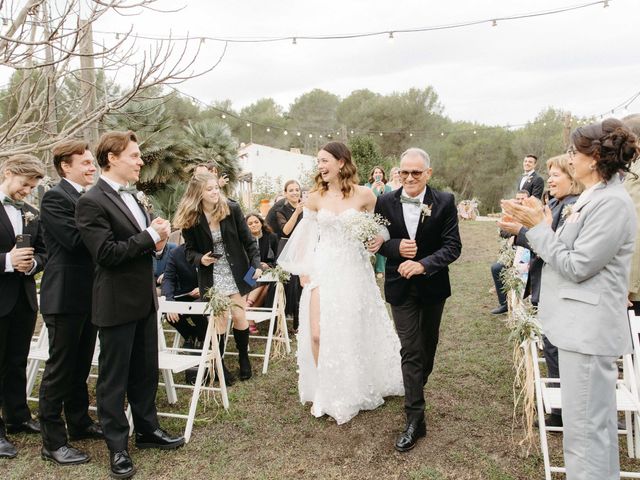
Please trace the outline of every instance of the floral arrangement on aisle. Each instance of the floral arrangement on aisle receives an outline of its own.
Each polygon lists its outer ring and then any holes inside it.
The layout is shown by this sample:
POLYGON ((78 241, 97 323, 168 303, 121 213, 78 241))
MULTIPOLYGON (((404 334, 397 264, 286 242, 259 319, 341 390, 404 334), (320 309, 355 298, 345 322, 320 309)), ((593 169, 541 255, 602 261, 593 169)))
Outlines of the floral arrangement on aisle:
POLYGON ((534 423, 536 415, 534 368, 530 347, 530 343, 541 335, 541 330, 536 318, 536 308, 530 303, 529 299, 522 299, 525 286, 520 273, 514 264, 515 254, 511 239, 506 239, 502 243, 497 261, 506 267, 501 271, 501 278, 508 301, 509 308, 506 323, 511 332, 509 339, 512 345, 512 355, 515 372, 515 376, 513 385, 514 421, 519 411, 524 430, 524 436, 518 444, 525 448, 525 457, 529 454, 531 448, 535 443, 534 423))
POLYGON ((353 238, 364 244, 365 244, 374 239, 381 232, 381 227, 385 227, 391 223, 382 216, 383 215, 369 212, 357 212, 356 214, 349 217, 346 223, 346 232, 353 238))
MULTIPOLYGON (((291 274, 285 270, 279 264, 264 272, 276 281, 275 301, 277 301, 278 306, 278 310, 276 314, 276 329, 274 333, 274 338, 285 338, 285 330, 287 329, 285 309, 286 301, 284 289, 284 284, 287 284, 291 278, 291 274)), ((271 355, 275 358, 280 358, 286 356, 286 350, 284 342, 280 341, 275 341, 272 345, 271 355)))

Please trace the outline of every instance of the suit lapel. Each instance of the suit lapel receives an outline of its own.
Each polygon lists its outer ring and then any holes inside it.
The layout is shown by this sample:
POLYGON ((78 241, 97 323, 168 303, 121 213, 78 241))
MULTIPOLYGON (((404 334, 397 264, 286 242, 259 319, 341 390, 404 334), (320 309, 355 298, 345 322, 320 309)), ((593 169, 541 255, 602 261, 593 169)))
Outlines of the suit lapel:
POLYGON ((107 198, 112 201, 115 206, 121 211, 134 227, 136 231, 141 232, 140 226, 131 212, 118 193, 113 190, 107 183, 100 179, 97 186, 99 186, 107 198))
POLYGON ((5 210, 4 206, 0 206, 0 222, 5 228, 11 239, 15 239, 15 233, 13 227, 5 210))
POLYGON ((80 197, 80 193, 67 181, 62 178, 58 185, 58 186, 62 191, 66 193, 75 205, 80 197))
MULTIPOLYGON (((213 239, 211 231, 205 215, 201 212, 199 215, 199 222, 200 226, 205 233, 205 235, 208 239, 209 245, 207 248, 213 249, 213 239)), ((221 228, 222 230, 222 222, 220 222, 221 228)))
MULTIPOLYGON (((420 241, 425 225, 429 223, 431 217, 423 217, 421 212, 415 238, 416 244, 420 241)), ((431 206, 430 207, 433 212, 434 204, 434 197, 431 189, 427 184, 425 194, 423 200, 423 205, 431 206)))
POLYGON ((409 235, 404 218, 402 203, 401 204, 400 197, 403 189, 399 187, 394 194, 394 199, 392 205, 393 216, 398 219, 398 223, 400 227, 401 232, 400 233, 400 238, 409 238, 409 235))

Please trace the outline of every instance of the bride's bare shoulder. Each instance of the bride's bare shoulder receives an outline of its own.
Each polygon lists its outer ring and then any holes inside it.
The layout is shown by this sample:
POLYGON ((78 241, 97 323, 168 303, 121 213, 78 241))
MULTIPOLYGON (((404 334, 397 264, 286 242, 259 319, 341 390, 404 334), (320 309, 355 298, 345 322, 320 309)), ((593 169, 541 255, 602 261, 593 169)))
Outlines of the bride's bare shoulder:
POLYGON ((321 197, 320 192, 316 191, 311 191, 313 192, 310 192, 305 203, 305 207, 309 208, 311 210, 318 210, 319 205, 321 197))

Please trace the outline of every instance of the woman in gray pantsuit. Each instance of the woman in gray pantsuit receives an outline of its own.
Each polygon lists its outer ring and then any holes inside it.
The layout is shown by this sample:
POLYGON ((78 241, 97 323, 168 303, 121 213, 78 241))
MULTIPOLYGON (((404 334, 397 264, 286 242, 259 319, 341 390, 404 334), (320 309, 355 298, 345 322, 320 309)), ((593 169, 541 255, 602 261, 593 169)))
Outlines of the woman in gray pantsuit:
POLYGON ((530 228, 526 235, 531 246, 544 261, 538 316, 547 337, 558 347, 561 385, 564 431, 563 444, 567 480, 610 480, 619 478, 619 465, 615 390, 618 370, 615 362, 620 355, 631 351, 631 341, 627 319, 627 284, 636 233, 636 217, 634 205, 621 183, 621 175, 638 156, 636 137, 617 119, 608 119, 602 122, 578 128, 571 135, 572 144, 568 151, 575 178, 584 184, 585 189, 569 212, 563 225, 554 233, 546 221, 543 207, 533 198, 521 206, 512 201, 502 201, 505 213, 530 228))

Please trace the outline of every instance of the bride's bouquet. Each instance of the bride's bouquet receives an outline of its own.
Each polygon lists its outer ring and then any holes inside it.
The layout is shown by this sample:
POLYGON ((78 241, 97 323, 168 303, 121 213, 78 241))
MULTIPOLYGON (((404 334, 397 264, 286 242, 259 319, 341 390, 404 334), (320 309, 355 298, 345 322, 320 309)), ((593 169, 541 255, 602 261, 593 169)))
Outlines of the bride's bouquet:
POLYGON ((357 214, 350 216, 345 225, 347 233, 355 239, 365 244, 372 240, 377 235, 381 232, 381 227, 385 227, 391 223, 381 215, 368 212, 357 212, 357 214))

